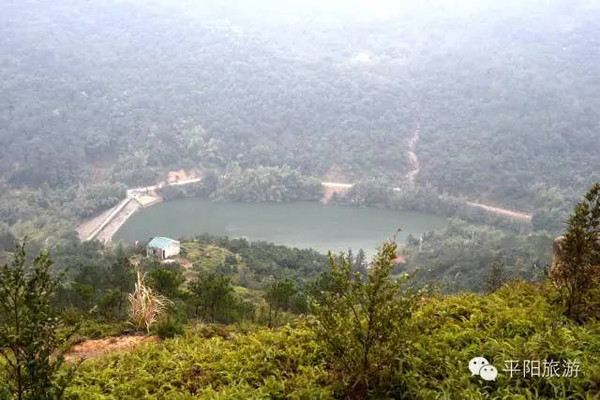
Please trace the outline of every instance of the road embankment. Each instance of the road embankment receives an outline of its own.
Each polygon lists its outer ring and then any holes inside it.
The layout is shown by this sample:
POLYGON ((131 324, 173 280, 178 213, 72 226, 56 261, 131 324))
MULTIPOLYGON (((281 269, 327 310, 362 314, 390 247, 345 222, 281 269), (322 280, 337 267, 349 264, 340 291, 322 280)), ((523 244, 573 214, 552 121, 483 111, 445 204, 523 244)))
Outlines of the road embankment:
POLYGON ((200 182, 202 178, 196 176, 188 179, 172 181, 167 180, 156 185, 135 188, 127 190, 125 199, 112 208, 95 217, 81 223, 76 229, 80 240, 87 241, 96 239, 106 243, 112 240, 114 235, 134 213, 141 209, 146 208, 164 201, 157 191, 164 186, 178 186, 196 183, 200 182))

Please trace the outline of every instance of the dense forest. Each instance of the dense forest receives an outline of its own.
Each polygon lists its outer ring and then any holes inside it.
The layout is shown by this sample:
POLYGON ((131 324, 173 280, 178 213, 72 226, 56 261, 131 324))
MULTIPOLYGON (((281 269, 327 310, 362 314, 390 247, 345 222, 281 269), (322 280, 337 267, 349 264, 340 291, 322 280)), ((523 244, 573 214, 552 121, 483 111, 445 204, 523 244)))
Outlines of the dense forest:
POLYGON ((1 84, 0 121, 0 217, 18 237, 36 230, 65 233, 79 220, 116 203, 124 193, 122 187, 157 182, 168 169, 191 168, 219 171, 235 168, 289 168, 309 180, 329 176, 344 181, 382 179, 396 187, 411 167, 407 155, 408 141, 419 131, 416 149, 421 167, 417 182, 438 192, 540 213, 540 220, 563 219, 572 202, 599 176, 598 106, 600 11, 592 2, 511 2, 501 7, 485 1, 480 6, 451 8, 434 2, 396 10, 395 18, 376 19, 376 15, 352 13, 352 1, 338 18, 324 17, 327 5, 263 2, 255 8, 233 3, 146 2, 126 1, 81 2, 64 0, 48 3, 30 0, 8 3, 0 17, 1 84))
POLYGON ((0 10, 0 399, 259 398, 283 399, 598 398, 600 390, 600 182, 600 3, 591 0, 371 1, 271 0, 94 0, 6 0, 0 10), (200 178, 187 185, 158 185, 155 201, 197 197, 223 202, 323 201, 329 205, 422 211, 447 217, 446 227, 398 242, 393 234, 369 260, 361 248, 328 255, 273 243, 205 234, 180 239, 180 253, 163 262, 146 255, 146 242, 121 243, 80 240, 76 225, 140 194, 131 188, 156 184, 182 169, 200 178), (526 360, 556 363, 549 378, 505 368, 526 360), (474 356, 499 373, 491 379, 469 369, 474 356), (485 211, 485 204, 525 212, 520 219, 485 211), (321 181, 355 184, 340 191, 325 192, 321 181))

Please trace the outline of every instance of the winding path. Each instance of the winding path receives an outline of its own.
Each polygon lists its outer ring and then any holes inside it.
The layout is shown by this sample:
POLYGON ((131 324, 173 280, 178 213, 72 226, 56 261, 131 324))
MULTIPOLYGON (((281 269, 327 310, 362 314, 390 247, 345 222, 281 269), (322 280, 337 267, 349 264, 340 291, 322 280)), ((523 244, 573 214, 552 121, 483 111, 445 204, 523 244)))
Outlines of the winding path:
MULTIPOLYGON (((479 208, 491 213, 508 217, 518 220, 531 221, 532 215, 524 212, 516 211, 499 207, 484 204, 475 202, 467 201, 466 204, 470 206, 479 208)), ((342 189, 349 189, 355 185, 351 183, 331 182, 321 182, 322 186, 327 188, 342 189)), ((403 189, 399 187, 390 188, 391 190, 400 192, 403 189)))
POLYGON ((468 201, 465 203, 470 206, 477 207, 484 210, 492 213, 509 217, 519 220, 528 221, 532 221, 532 215, 527 213, 502 208, 475 202, 468 201))
MULTIPOLYGON (((413 135, 409 140, 408 145, 408 152, 409 162, 412 169, 406 173, 405 178, 410 186, 414 186, 416 177, 420 171, 420 163, 416 153, 416 149, 420 136, 420 123, 417 122, 413 135)), ((531 221, 533 215, 526 213, 471 201, 467 201, 466 204, 472 207, 480 208, 484 211, 522 221, 531 221)), ((347 190, 353 187, 354 183, 328 182, 321 182, 323 187, 333 189, 338 192, 347 190)), ((393 191, 401 191, 402 189, 394 186, 393 191)))
POLYGON ((418 123, 414 131, 413 136, 409 139, 408 148, 408 152, 409 162, 412 168, 405 176, 406 180, 410 185, 414 185, 415 179, 417 175, 420 171, 420 165, 419 160, 416 154, 416 147, 420 137, 420 123, 418 123))

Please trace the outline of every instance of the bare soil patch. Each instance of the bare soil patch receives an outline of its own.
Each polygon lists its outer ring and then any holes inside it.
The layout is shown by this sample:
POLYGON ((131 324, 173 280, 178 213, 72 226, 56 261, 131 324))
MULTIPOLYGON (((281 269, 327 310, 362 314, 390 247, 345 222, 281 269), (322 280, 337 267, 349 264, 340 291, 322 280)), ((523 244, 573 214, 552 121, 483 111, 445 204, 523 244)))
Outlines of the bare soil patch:
POLYGON ((190 180, 200 178, 202 175, 200 171, 196 169, 187 170, 182 169, 178 170, 174 170, 168 172, 167 184, 190 180))
POLYGON ((123 336, 100 339, 87 340, 72 347, 65 355, 65 360, 68 362, 80 361, 92 358, 96 358, 118 352, 129 351, 143 343, 151 343, 158 342, 159 338, 156 336, 135 335, 131 336, 123 336))

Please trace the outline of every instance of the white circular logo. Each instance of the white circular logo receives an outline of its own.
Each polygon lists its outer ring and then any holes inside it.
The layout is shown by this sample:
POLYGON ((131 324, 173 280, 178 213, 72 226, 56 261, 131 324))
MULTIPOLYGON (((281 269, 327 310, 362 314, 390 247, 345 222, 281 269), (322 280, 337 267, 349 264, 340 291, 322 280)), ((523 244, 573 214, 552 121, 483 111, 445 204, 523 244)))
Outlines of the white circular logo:
POLYGON ((479 374, 481 378, 487 381, 491 381, 495 380, 498 374, 498 372, 496 368, 492 365, 487 364, 489 365, 485 365, 480 369, 479 374))
POLYGON ((479 375, 479 372, 481 368, 485 365, 489 365, 490 363, 485 358, 481 357, 476 357, 472 359, 471 359, 469 363, 468 367, 472 375, 479 375))

